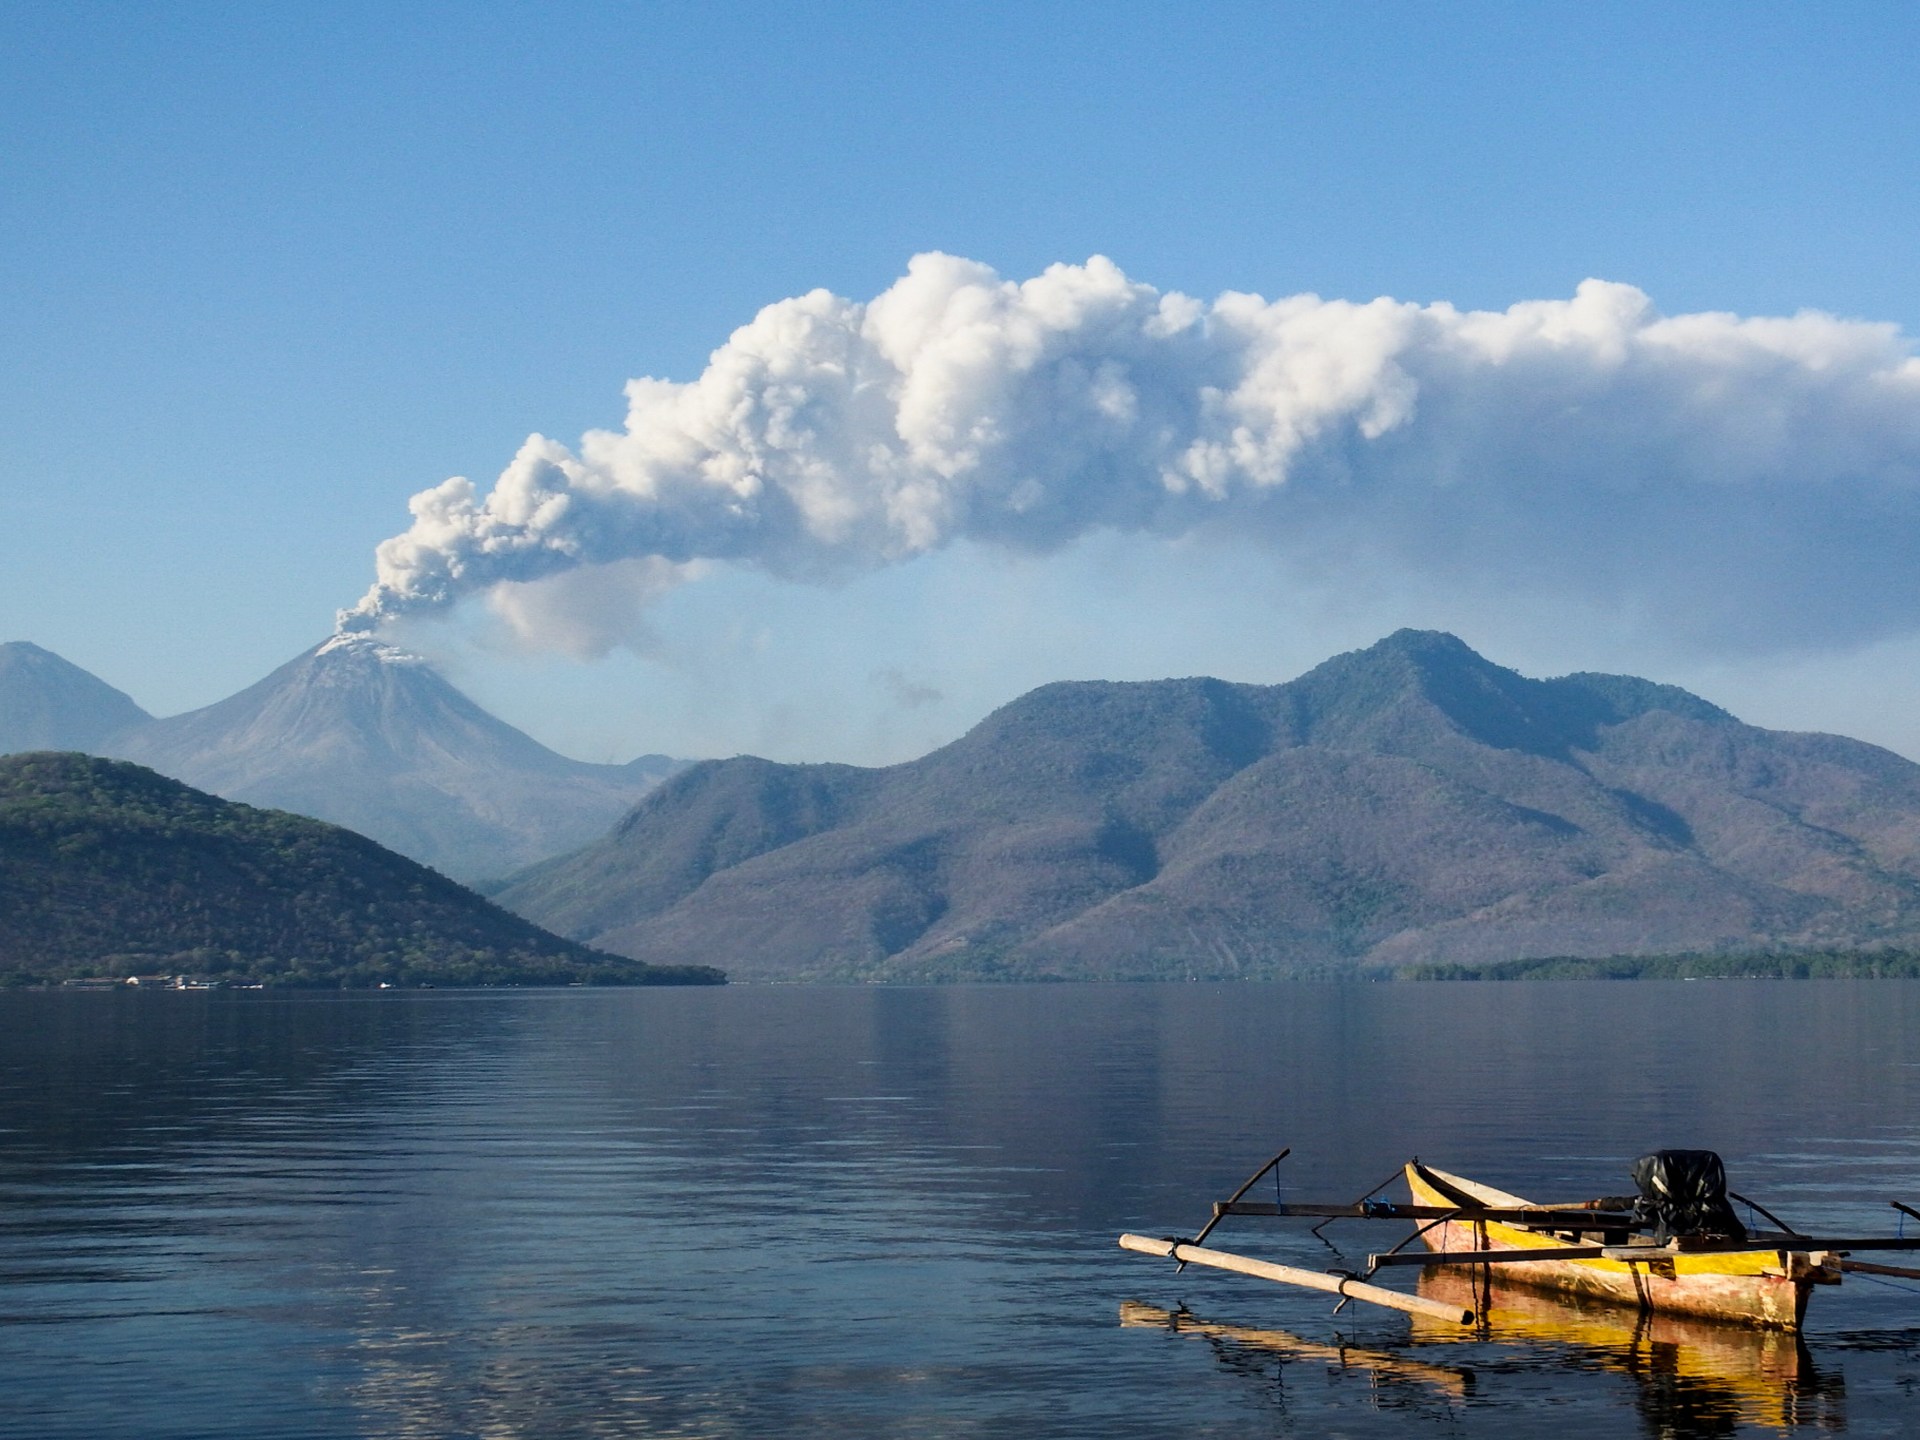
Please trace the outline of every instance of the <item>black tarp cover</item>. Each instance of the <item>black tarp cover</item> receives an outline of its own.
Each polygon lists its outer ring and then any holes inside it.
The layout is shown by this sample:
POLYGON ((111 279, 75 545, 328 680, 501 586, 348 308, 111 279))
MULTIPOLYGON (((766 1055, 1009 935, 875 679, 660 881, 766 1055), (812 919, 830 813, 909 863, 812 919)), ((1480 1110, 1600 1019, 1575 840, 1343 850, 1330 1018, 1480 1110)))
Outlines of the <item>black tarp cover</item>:
POLYGON ((1630 1173, 1640 1194, 1635 1207, 1637 1221, 1655 1226, 1655 1241, 1662 1244, 1676 1235, 1741 1240, 1747 1233, 1728 1201, 1724 1167, 1717 1153, 1703 1150, 1661 1150, 1635 1160, 1630 1173))

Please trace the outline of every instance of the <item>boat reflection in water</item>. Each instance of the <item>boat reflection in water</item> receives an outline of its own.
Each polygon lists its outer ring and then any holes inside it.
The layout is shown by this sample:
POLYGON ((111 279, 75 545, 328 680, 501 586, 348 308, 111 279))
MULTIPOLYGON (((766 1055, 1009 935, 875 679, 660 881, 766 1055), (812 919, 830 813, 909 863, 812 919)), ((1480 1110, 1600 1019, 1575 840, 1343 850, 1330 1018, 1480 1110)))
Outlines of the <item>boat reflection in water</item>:
POLYGON ((1208 1340, 1223 1366, 1252 1375, 1265 1375, 1264 1358, 1310 1365, 1366 1383, 1371 1405, 1380 1409, 1508 1410, 1545 1377, 1564 1377, 1571 1372, 1630 1377, 1644 1434, 1664 1440, 1704 1440, 1755 1428, 1776 1432, 1845 1430, 1844 1383, 1838 1372, 1821 1373, 1798 1335, 1615 1307, 1496 1284, 1490 1287, 1470 1269, 1433 1267, 1420 1273, 1419 1293, 1481 1312, 1487 1320, 1472 1329, 1412 1316, 1412 1349, 1447 1346, 1472 1363, 1445 1364, 1409 1353, 1311 1341, 1285 1331, 1206 1321, 1189 1312, 1129 1301, 1120 1305, 1121 1326, 1153 1328, 1208 1340))
POLYGON ((1442 1365, 1371 1349, 1311 1341, 1285 1331, 1203 1321, 1185 1309, 1170 1310, 1136 1301, 1122 1302, 1118 1316, 1123 1327, 1161 1329, 1214 1342, 1217 1356, 1231 1368, 1251 1370, 1255 1359, 1266 1354, 1290 1362, 1304 1362, 1366 1378, 1385 1408, 1404 1408, 1423 1395, 1455 1403, 1472 1393, 1474 1372, 1466 1367, 1442 1365))
POLYGON ((1422 1296, 1472 1307, 1484 1318, 1479 1326, 1465 1331, 1414 1315, 1412 1335, 1418 1345, 1520 1344, 1541 1363, 1628 1374, 1638 1384, 1637 1405, 1653 1436, 1722 1436, 1740 1425, 1831 1431, 1845 1430, 1844 1379, 1837 1372, 1821 1374, 1798 1333, 1750 1328, 1660 1312, 1647 1312, 1487 1281, 1488 1269, 1430 1267, 1421 1272, 1417 1289, 1422 1296))

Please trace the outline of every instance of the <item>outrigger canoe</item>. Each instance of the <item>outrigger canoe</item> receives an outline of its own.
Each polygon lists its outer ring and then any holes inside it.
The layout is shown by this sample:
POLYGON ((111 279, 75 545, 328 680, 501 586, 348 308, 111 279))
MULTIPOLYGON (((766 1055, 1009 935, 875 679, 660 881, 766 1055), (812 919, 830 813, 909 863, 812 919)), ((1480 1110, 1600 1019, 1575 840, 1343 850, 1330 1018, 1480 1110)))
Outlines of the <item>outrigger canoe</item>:
MULTIPOLYGON (((1379 1272, 1405 1266, 1452 1268, 1549 1293, 1589 1298, 1650 1313, 1679 1315, 1790 1332, 1801 1328, 1813 1287, 1838 1285, 1849 1271, 1920 1280, 1920 1270, 1856 1261, 1852 1252, 1920 1250, 1920 1236, 1820 1237, 1793 1230, 1756 1203, 1742 1200, 1776 1229, 1748 1229, 1734 1217, 1719 1158, 1706 1151, 1660 1151, 1634 1163, 1639 1195, 1545 1205, 1412 1160, 1403 1168, 1410 1199, 1405 1203, 1376 1198, 1381 1187, 1349 1205, 1247 1201, 1244 1196, 1291 1152, 1282 1150, 1226 1201, 1214 1204, 1212 1218, 1191 1241, 1123 1234, 1122 1248, 1320 1290, 1356 1300, 1467 1325, 1484 1318, 1484 1307, 1407 1293, 1372 1283, 1379 1272), (1390 1250, 1369 1255, 1365 1272, 1308 1270, 1205 1247, 1202 1243, 1227 1216, 1298 1217, 1412 1222, 1416 1229, 1390 1250)), ((1920 1211, 1894 1200, 1900 1215, 1920 1221, 1920 1211)))
POLYGON ((1843 1256, 1833 1247, 1809 1248, 1803 1238, 1771 1240, 1765 1249, 1706 1248, 1726 1241, 1705 1241, 1697 1248, 1675 1243, 1659 1244, 1650 1236, 1588 1228, 1543 1229, 1534 1225, 1470 1218, 1474 1210, 1536 1208, 1524 1198, 1412 1161, 1404 1171, 1415 1205, 1458 1207, 1457 1216, 1422 1229, 1419 1237, 1429 1253, 1407 1257, 1423 1263, 1467 1253, 1475 1266, 1498 1262, 1502 1282, 1537 1289, 1567 1291, 1651 1312, 1681 1314, 1781 1330, 1799 1330, 1814 1286, 1841 1284, 1843 1256))

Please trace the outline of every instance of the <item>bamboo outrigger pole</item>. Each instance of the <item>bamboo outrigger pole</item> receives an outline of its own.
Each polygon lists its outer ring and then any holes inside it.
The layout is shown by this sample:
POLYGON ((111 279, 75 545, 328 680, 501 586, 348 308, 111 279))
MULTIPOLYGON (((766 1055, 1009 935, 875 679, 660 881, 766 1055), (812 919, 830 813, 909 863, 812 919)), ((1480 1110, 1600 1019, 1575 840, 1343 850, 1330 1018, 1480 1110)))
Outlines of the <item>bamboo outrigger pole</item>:
POLYGON ((1466 1325, 1475 1323, 1475 1312, 1459 1306, 1378 1287, 1357 1279, 1272 1263, 1174 1240, 1124 1233, 1119 1239, 1120 1247, 1133 1252, 1171 1258, 1183 1264, 1197 1264, 1263 1279, 1305 1287, 1372 1304, 1466 1325))

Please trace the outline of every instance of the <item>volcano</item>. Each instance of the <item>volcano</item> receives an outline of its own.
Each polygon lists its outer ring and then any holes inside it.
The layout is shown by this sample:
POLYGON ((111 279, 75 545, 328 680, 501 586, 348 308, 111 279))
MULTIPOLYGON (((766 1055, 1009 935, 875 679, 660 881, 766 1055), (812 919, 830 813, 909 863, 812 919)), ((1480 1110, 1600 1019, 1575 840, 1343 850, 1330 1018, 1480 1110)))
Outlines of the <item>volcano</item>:
POLYGON ((293 811, 348 827, 454 878, 471 882, 498 876, 593 840, 681 763, 662 756, 645 756, 626 765, 591 764, 563 757, 476 705, 423 659, 366 636, 335 636, 228 699, 202 709, 122 730, 105 750, 227 799, 293 811))

